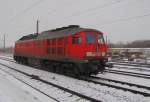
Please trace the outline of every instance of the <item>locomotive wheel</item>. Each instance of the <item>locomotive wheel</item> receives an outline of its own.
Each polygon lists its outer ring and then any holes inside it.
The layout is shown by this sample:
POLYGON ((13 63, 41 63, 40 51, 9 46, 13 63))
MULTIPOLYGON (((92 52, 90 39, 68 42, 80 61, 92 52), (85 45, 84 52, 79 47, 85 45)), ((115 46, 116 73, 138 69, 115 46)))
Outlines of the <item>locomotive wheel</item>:
POLYGON ((54 68, 53 64, 49 64, 48 67, 48 71, 53 72, 53 66, 54 68))
POLYGON ((24 64, 24 60, 25 59, 21 58, 21 64, 24 64))
POLYGON ((56 73, 56 68, 54 67, 52 67, 51 70, 53 73, 56 73))
POLYGON ((21 62, 20 57, 18 57, 17 60, 17 61, 20 65, 21 62))
POLYGON ((47 61, 41 60, 40 63, 41 68, 44 70, 49 71, 49 63, 48 65, 47 61))
POLYGON ((68 76, 72 76, 73 74, 71 64, 61 64, 60 70, 60 74, 63 74, 68 76))
POLYGON ((98 68, 101 73, 103 73, 105 69, 105 66, 103 65, 98 65, 98 68))
POLYGON ((77 77, 81 76, 80 75, 78 68, 74 67, 74 71, 73 69, 74 73, 74 75, 77 77))
POLYGON ((57 64, 56 67, 56 73, 61 74, 62 74, 62 69, 61 64, 57 64))
POLYGON ((24 65, 28 65, 28 58, 23 58, 23 63, 24 65))
POLYGON ((66 75, 67 73, 67 65, 66 64, 62 64, 61 67, 61 74, 62 74, 66 75))
POLYGON ((52 65, 51 71, 54 73, 56 73, 56 64, 55 63, 53 64, 52 65))
POLYGON ((79 77, 81 75, 80 72, 79 67, 81 67, 79 64, 75 65, 77 64, 73 64, 72 69, 73 67, 73 71, 72 71, 75 76, 75 77, 79 77))
POLYGON ((62 64, 60 66, 60 74, 65 74, 65 66, 66 65, 62 64))

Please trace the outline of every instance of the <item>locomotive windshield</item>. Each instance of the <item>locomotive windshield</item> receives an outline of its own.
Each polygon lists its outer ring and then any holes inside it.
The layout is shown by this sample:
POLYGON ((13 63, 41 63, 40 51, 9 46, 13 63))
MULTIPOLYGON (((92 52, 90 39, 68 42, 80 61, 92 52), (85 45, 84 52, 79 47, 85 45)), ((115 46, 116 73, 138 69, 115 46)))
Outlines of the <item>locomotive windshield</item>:
POLYGON ((103 35, 101 34, 90 32, 86 32, 86 43, 90 44, 94 44, 95 42, 100 44, 104 44, 105 43, 104 40, 103 35))
POLYGON ((95 41, 95 35, 93 33, 89 32, 87 32, 86 35, 86 43, 92 43, 92 45, 95 41))
POLYGON ((80 37, 73 37, 72 39, 72 43, 75 44, 81 44, 82 42, 82 38, 80 37))
POLYGON ((98 43, 100 44, 104 44, 105 43, 104 38, 102 34, 99 34, 98 37, 98 43))

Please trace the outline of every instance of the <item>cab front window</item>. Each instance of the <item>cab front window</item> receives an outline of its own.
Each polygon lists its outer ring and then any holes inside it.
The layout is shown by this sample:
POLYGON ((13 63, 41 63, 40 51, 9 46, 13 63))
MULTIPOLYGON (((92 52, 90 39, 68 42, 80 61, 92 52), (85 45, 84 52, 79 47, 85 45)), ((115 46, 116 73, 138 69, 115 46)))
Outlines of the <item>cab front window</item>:
POLYGON ((93 33, 87 32, 86 35, 86 43, 89 43, 87 44, 91 43, 91 44, 95 43, 95 35, 93 33))
POLYGON ((98 36, 98 43, 100 44, 104 44, 105 42, 102 34, 98 36))
POLYGON ((82 38, 80 37, 76 37, 78 36, 72 38, 72 43, 75 44, 81 44, 82 42, 82 38))

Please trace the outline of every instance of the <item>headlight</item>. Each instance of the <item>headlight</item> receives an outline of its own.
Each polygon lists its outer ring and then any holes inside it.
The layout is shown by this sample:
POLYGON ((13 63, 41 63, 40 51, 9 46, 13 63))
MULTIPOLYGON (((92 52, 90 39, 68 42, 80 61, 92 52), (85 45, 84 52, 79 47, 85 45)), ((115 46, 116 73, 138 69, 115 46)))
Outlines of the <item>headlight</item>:
POLYGON ((101 55, 102 56, 106 56, 106 52, 102 52, 101 55))
POLYGON ((87 51, 86 56, 96 56, 96 54, 92 52, 88 52, 87 51))
POLYGON ((100 52, 102 53, 98 52, 99 53, 93 52, 86 52, 86 56, 90 57, 99 56, 106 56, 106 52, 100 52))

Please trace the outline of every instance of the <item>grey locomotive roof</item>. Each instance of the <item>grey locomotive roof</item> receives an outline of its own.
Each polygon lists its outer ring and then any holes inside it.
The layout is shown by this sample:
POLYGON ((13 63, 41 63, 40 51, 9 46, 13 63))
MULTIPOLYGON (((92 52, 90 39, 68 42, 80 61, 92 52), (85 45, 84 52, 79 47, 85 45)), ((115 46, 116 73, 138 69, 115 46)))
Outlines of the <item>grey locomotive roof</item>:
POLYGON ((36 38, 38 36, 35 34, 28 34, 30 35, 24 36, 18 40, 27 40, 36 38))
POLYGON ((90 31, 88 30, 92 31, 90 30, 98 31, 93 29, 80 28, 80 27, 75 25, 71 25, 71 26, 59 28, 52 30, 45 31, 39 34, 40 35, 32 34, 22 37, 22 38, 18 40, 20 41, 25 40, 29 40, 36 39, 34 40, 47 39, 54 38, 58 38, 66 36, 72 35, 78 32, 85 31, 90 31))

